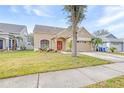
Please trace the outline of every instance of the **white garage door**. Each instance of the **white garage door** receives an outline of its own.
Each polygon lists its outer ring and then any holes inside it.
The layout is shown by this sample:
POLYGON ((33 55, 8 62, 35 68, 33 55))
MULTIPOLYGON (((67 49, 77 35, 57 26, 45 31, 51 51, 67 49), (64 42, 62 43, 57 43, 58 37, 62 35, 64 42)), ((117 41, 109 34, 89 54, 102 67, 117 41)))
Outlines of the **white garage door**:
POLYGON ((111 47, 115 47, 116 48, 116 52, 122 52, 122 43, 120 43, 114 42, 116 43, 112 43, 111 46, 111 47))

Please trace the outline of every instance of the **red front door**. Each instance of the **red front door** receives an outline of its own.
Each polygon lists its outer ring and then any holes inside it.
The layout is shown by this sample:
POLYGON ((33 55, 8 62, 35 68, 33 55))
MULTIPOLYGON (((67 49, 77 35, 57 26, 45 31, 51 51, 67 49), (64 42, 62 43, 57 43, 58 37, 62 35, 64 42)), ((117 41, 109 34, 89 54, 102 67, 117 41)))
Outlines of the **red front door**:
POLYGON ((62 50, 62 41, 57 41, 57 50, 62 50))

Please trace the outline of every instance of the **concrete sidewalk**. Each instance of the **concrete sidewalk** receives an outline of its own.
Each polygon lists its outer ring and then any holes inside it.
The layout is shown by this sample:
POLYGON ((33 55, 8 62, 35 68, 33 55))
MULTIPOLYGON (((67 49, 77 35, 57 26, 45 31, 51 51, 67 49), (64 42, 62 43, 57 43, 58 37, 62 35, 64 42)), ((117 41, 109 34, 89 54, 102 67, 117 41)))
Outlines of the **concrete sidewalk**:
POLYGON ((124 75, 124 63, 116 63, 112 64, 109 64, 105 65, 97 66, 82 68, 66 70, 53 72, 43 73, 30 75, 17 77, 13 78, 5 79, 1 79, 0 82, 0 87, 7 88, 39 88, 70 88, 74 88, 86 86, 92 84, 105 80, 115 77, 119 76, 124 75))

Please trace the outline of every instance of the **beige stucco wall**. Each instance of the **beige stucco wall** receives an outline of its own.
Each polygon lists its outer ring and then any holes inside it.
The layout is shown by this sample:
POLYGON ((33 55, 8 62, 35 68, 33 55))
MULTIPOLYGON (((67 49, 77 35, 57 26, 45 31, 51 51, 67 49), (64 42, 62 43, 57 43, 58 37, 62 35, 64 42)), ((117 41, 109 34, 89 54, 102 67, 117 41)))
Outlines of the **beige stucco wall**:
POLYGON ((82 30, 81 30, 77 33, 77 37, 86 38, 91 38, 91 34, 89 32, 82 30))
POLYGON ((55 42, 51 40, 52 35, 46 34, 41 33, 43 34, 40 33, 34 33, 34 50, 37 51, 40 47, 40 41, 45 39, 46 40, 50 41, 49 42, 49 48, 53 48, 51 47, 53 46, 51 42, 55 42))
POLYGON ((66 39, 66 46, 65 50, 68 51, 70 51, 71 50, 69 46, 70 46, 70 43, 72 39, 71 38, 67 38, 69 39, 66 39))

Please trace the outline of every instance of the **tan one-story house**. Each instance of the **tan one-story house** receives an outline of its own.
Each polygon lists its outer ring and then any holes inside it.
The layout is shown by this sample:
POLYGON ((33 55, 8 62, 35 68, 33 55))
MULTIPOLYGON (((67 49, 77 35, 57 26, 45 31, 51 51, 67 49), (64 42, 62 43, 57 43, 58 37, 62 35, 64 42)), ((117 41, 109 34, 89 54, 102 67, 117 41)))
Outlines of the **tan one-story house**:
MULTIPOLYGON (((34 51, 36 51, 40 49, 44 49, 47 48, 56 50, 60 51, 64 51, 71 50, 71 44, 70 46, 72 39, 72 32, 68 30, 65 28, 55 27, 47 26, 39 25, 35 25, 34 29, 33 33, 34 31, 34 51)), ((92 45, 91 43, 91 39, 92 37, 90 33, 83 27, 77 32, 77 51, 93 51, 92 45)))

